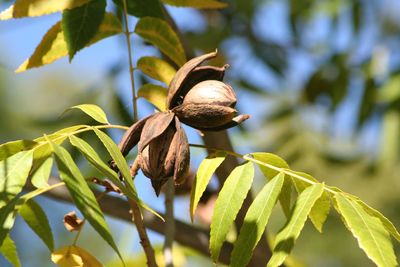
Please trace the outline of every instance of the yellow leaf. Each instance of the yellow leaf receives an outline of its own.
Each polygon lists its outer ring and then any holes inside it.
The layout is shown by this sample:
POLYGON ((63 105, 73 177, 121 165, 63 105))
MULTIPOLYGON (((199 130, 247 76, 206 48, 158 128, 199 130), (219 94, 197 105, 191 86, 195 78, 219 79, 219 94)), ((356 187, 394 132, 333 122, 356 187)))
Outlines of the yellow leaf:
MULTIPOLYGON (((53 26, 50 29, 45 35, 42 40, 33 53, 30 58, 26 60, 20 65, 16 71, 17 73, 22 72, 26 70, 31 68, 38 67, 51 63, 60 58, 68 55, 67 45, 64 39, 64 35, 61 26, 61 20, 53 26)), ((122 27, 118 19, 114 15, 110 13, 106 13, 102 23, 99 28, 98 32, 96 34, 92 39, 89 45, 90 45, 100 40, 119 33, 122 32, 122 27)))
POLYGON ((166 103, 167 89, 161 86, 150 84, 144 84, 138 91, 138 97, 142 97, 149 101, 151 103, 161 111, 165 111, 166 109, 166 103))
POLYGON ((140 58, 137 63, 137 68, 150 77, 164 83, 168 86, 176 73, 176 72, 175 68, 170 65, 169 63, 162 59, 155 57, 146 56, 141 58, 140 58))
POLYGON ((102 267, 103 265, 94 257, 90 253, 83 249, 77 246, 68 246, 60 249, 56 251, 51 254, 51 260, 60 267, 102 267))
POLYGON ((14 4, 7 9, 0 13, 0 20, 6 20, 14 18, 31 17, 40 16, 69 9, 75 8, 84 4, 92 0, 16 0, 14 4))
POLYGON ((189 7, 203 9, 211 9, 224 8, 228 6, 228 4, 226 3, 221 2, 213 0, 163 0, 161 1, 169 5, 181 7, 189 7))

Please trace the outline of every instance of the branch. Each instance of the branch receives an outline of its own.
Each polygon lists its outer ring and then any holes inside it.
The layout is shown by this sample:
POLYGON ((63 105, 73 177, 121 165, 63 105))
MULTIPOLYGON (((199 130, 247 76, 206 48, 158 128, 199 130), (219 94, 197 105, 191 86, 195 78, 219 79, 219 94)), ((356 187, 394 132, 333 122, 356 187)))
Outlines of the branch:
POLYGON ((155 259, 155 254, 153 249, 150 243, 146 230, 142 217, 142 213, 139 206, 137 204, 134 200, 128 199, 128 202, 131 209, 130 210, 132 213, 132 219, 134 223, 135 224, 140 238, 140 242, 143 248, 146 255, 147 261, 147 266, 152 267, 156 267, 158 266, 155 259))
MULTIPOLYGON (((156 262, 154 250, 151 244, 147 234, 146 228, 144 224, 142 216, 142 212, 140 208, 134 200, 127 198, 130 207, 130 211, 132 214, 132 220, 136 226, 140 238, 140 242, 144 250, 146 256, 147 262, 147 266, 152 267, 156 267, 158 266, 156 262)), ((131 177, 136 177, 139 169, 139 162, 137 156, 130 170, 131 177)))
MULTIPOLYGON (((209 258, 210 258, 209 247, 209 229, 199 228, 194 225, 183 222, 179 220, 175 220, 176 230, 173 239, 183 246, 188 247, 209 258)), ((131 223, 132 216, 129 213, 129 205, 126 200, 119 197, 115 197, 108 194, 101 199, 100 206, 103 212, 107 215, 131 223)), ((145 227, 160 234, 165 234, 165 224, 160 219, 150 212, 144 211, 143 214, 143 222, 145 227)), ((64 202, 73 203, 68 191, 65 187, 58 187, 44 193, 44 196, 64 202)), ((232 251, 233 247, 232 243, 225 242, 221 250, 220 262, 224 264, 229 264, 230 260, 230 255, 232 251)), ((255 259, 259 262, 266 258, 265 252, 263 253, 259 253, 255 250, 253 257, 255 259)), ((51 184, 59 182, 59 179, 55 178, 50 178, 49 183, 51 184)), ((26 188, 28 191, 35 188, 29 183, 26 188)), ((165 214, 158 212, 161 216, 165 217, 165 214)))
POLYGON ((174 209, 173 204, 174 199, 175 187, 173 177, 170 177, 167 182, 166 186, 165 197, 165 201, 166 215, 165 219, 166 221, 164 237, 165 237, 164 245, 163 249, 164 253, 165 267, 174 267, 173 260, 173 243, 175 232, 174 209))

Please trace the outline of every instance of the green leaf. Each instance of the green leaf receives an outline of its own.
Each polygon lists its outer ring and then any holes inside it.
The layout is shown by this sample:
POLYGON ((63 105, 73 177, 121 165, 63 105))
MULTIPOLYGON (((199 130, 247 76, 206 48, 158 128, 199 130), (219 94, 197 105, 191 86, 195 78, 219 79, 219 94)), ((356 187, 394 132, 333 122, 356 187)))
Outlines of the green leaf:
POLYGON ((55 159, 57 164, 61 179, 65 182, 66 186, 70 193, 72 199, 77 207, 92 226, 102 237, 117 253, 122 261, 122 257, 114 241, 109 228, 106 222, 102 211, 100 208, 95 196, 89 187, 86 181, 70 155, 65 148, 51 142, 51 144, 55 154, 55 159))
MULTIPOLYGON (((31 172, 35 173, 38 168, 51 156, 53 150, 52 150, 51 146, 48 142, 45 137, 40 137, 33 140, 40 143, 34 149, 33 159, 34 161, 31 172)), ((77 125, 68 127, 55 132, 47 136, 46 137, 53 142, 59 145, 63 143, 68 136, 69 135, 87 126, 85 125, 77 125)))
MULTIPOLYGON (((330 197, 328 192, 324 191, 320 198, 316 201, 309 215, 310 220, 318 231, 322 233, 322 229, 330 210, 330 197)), ((312 184, 293 177, 293 182, 297 192, 300 193, 312 184)), ((300 172, 290 171, 307 179, 314 183, 319 183, 316 179, 310 175, 300 172)))
POLYGON ((0 13, 0 20, 6 20, 14 18, 30 17, 41 16, 69 9, 75 8, 87 3, 92 0, 46 0, 45 2, 37 0, 16 0, 14 4, 7 9, 0 13))
POLYGON ((32 166, 33 150, 23 151, 16 154, 0 162, 0 207, 3 207, 9 200, 13 198, 22 191, 22 189, 25 184, 32 166))
MULTIPOLYGON (((292 186, 292 182, 289 176, 285 176, 285 180, 282 189, 279 199, 281 205, 285 215, 288 219, 290 212, 291 202, 292 186)), ((289 168, 289 166, 283 159, 276 155, 270 153, 258 152, 251 154, 255 159, 264 163, 280 168, 289 168)), ((276 176, 280 172, 278 171, 267 167, 261 164, 257 164, 265 177, 269 180, 276 176)))
POLYGON ((7 235, 14 224, 17 212, 25 202, 39 195, 55 188, 65 183, 59 183, 50 186, 46 188, 37 189, 28 193, 24 195, 20 198, 15 198, 10 201, 4 206, 0 208, 0 244, 2 244, 7 235))
POLYGON ((379 219, 367 213, 361 205, 352 199, 347 197, 341 193, 337 193, 335 196, 338 211, 341 215, 347 227, 352 233, 357 240, 360 247, 377 266, 397 266, 396 258, 390 238, 389 234, 382 223, 379 219))
POLYGON ((52 232, 47 217, 45 213, 40 206, 34 200, 28 200, 19 210, 19 214, 36 234, 39 236, 49 249, 50 251, 54 251, 54 242, 52 232))
POLYGON ((146 84, 139 88, 137 95, 144 98, 156 107, 161 111, 165 111, 166 109, 166 98, 168 91, 167 89, 161 86, 156 85, 152 84, 146 84))
POLYGON ((251 187, 254 175, 254 165, 250 162, 245 162, 234 169, 228 177, 219 193, 215 206, 211 221, 210 240, 210 248, 211 256, 214 262, 217 262, 222 245, 226 238, 226 236, 234 221, 248 193, 251 187))
POLYGON ((33 148, 33 147, 37 145, 37 142, 29 140, 16 140, 18 141, 13 141, 1 144, 0 147, 0 161, 2 161, 11 156, 19 152, 29 150, 33 148))
POLYGON ((263 187, 263 188, 258 194, 249 208, 244 219, 244 222, 236 241, 231 256, 231 266, 246 266, 251 258, 252 252, 262 236, 264 232, 270 216, 278 198, 283 185, 285 174, 280 173, 263 187))
POLYGON ((96 0, 88 3, 79 7, 69 10, 64 10, 62 17, 62 28, 64 35, 65 40, 67 44, 68 50, 69 58, 70 62, 76 53, 90 43, 91 39, 95 36, 104 17, 106 4, 106 0, 96 0))
POLYGON ((315 203, 318 198, 322 195, 324 188, 322 184, 316 184, 307 188, 299 195, 295 204, 292 210, 291 215, 288 221, 281 231, 277 234, 274 245, 273 254, 267 266, 280 266, 293 248, 294 244, 300 233, 307 219, 307 217, 315 203))
MULTIPOLYGON (((157 0, 126 0, 127 4, 127 8, 128 14, 132 15, 136 17, 151 17, 164 18, 164 14, 163 12, 161 3, 157 0)), ((122 10, 124 10, 124 6, 122 0, 113 0, 114 3, 118 5, 121 9, 122 10)))
POLYGON ((132 177, 128 166, 121 152, 118 147, 110 137, 96 128, 92 128, 109 153, 112 158, 115 162, 118 168, 122 175, 127 186, 127 190, 129 191, 129 196, 139 204, 140 206, 149 211, 164 221, 163 217, 156 212, 152 209, 138 197, 136 189, 133 183, 132 177))
MULTIPOLYGON (((29 59, 25 60, 18 68, 16 71, 17 73, 25 71, 32 68, 39 67, 49 64, 63 57, 68 55, 68 50, 67 45, 64 38, 64 34, 61 27, 61 22, 57 22, 45 35, 42 39, 40 43, 36 48, 34 52, 29 59)), ((91 40, 87 46, 95 43, 98 41, 122 32, 122 26, 119 20, 111 13, 106 13, 102 22, 95 36, 91 40)))
POLYGON ((52 167, 53 167, 53 159, 54 158, 50 157, 46 159, 45 160, 32 175, 31 180, 32 184, 37 188, 44 188, 49 186, 48 184, 48 180, 50 176, 52 167))
POLYGON ((150 77, 157 80, 169 85, 176 72, 175 68, 173 67, 167 62, 162 59, 155 57, 146 56, 140 58, 137 63, 137 68, 150 77))
POLYGON ((98 122, 102 123, 103 124, 109 124, 107 117, 105 113, 99 106, 92 104, 80 104, 82 105, 77 105, 67 109, 64 113, 69 110, 75 109, 79 109, 85 113, 98 122))
POLYGON ((11 236, 7 235, 3 243, 0 248, 0 252, 13 266, 17 267, 21 267, 21 264, 18 255, 17 249, 14 242, 10 237, 11 236))
POLYGON ((132 198, 137 197, 130 192, 126 190, 125 186, 123 184, 120 180, 117 173, 114 171, 105 163, 103 161, 93 148, 86 142, 80 138, 74 136, 70 136, 69 139, 72 145, 76 147, 93 166, 107 177, 116 185, 121 189, 121 191, 132 198))
POLYGON ((190 203, 190 215, 193 223, 194 214, 201 197, 203 194, 213 175, 216 170, 222 163, 226 157, 226 153, 222 152, 218 152, 210 155, 202 161, 198 168, 194 182, 192 186, 191 192, 190 203))
POLYGON ((356 202, 361 205, 368 214, 377 218, 381 221, 385 228, 396 240, 400 242, 400 235, 399 233, 393 224, 393 223, 388 220, 383 214, 369 206, 365 203, 359 199, 357 199, 356 202))
POLYGON ((135 32, 144 39, 160 49, 161 52, 167 56, 179 66, 182 66, 186 62, 186 58, 184 50, 178 36, 174 31, 169 25, 168 23, 161 19, 155 18, 146 17, 140 19, 136 25, 135 32))
POLYGON ((189 7, 201 9, 211 9, 224 8, 228 6, 228 4, 226 3, 221 2, 213 0, 160 0, 163 2, 169 5, 181 7, 189 7))
POLYGON ((94 131, 107 150, 111 157, 115 162, 125 181, 128 186, 129 189, 136 193, 136 190, 133 183, 129 168, 123 156, 118 147, 110 137, 106 134, 99 130, 95 128, 93 128, 94 131))
POLYGON ((15 221, 16 215, 16 206, 18 202, 19 198, 15 198, 10 201, 4 206, 0 208, 0 245, 2 245, 10 230, 13 226, 15 221))

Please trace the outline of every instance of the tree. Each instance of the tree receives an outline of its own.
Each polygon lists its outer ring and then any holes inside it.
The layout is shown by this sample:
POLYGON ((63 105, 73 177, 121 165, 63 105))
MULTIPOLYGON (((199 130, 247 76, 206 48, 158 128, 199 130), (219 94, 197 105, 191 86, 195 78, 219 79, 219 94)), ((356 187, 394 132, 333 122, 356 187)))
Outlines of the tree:
MULTIPOLYGON (((364 160, 362 150, 346 158, 333 153, 331 149, 319 150, 292 144, 299 141, 304 145, 305 140, 298 132, 299 117, 307 118, 303 103, 311 103, 311 109, 325 111, 327 118, 351 111, 355 122, 348 130, 355 135, 365 132, 368 124, 378 120, 384 124, 384 133, 396 137, 386 140, 377 156, 356 170, 359 174, 373 168, 377 176, 395 171, 398 157, 398 143, 392 144, 398 136, 397 67, 378 68, 383 64, 381 54, 392 52, 370 50, 367 56, 352 56, 360 44, 349 39, 343 50, 325 41, 329 31, 334 40, 345 40, 341 22, 352 18, 353 34, 361 36, 362 31, 370 32, 368 9, 381 5, 352 1, 308 1, 305 6, 296 2, 264 4, 258 1, 234 1, 226 3, 211 0, 163 1, 115 0, 113 4, 100 0, 50 1, 41 6, 32 0, 22 0, 0 13, 0 20, 38 16, 62 11, 62 19, 51 27, 30 57, 16 69, 19 73, 51 63, 67 55, 71 62, 79 51, 110 36, 124 34, 127 47, 133 114, 132 118, 120 98, 116 97, 119 111, 111 115, 123 117, 127 126, 111 124, 104 111, 97 105, 81 103, 70 108, 81 110, 93 119, 89 123, 73 125, 35 139, 11 141, 0 145, 0 176, 3 187, 0 210, 2 254, 15 265, 20 265, 14 244, 9 235, 16 216, 21 216, 52 252, 52 260, 60 266, 70 266, 73 259, 99 266, 96 256, 75 245, 86 220, 123 261, 123 257, 104 218, 105 214, 133 221, 136 225, 149 267, 157 265, 146 227, 165 235, 164 252, 165 265, 172 266, 172 240, 210 257, 213 261, 238 266, 282 265, 287 258, 308 217, 318 232, 322 230, 332 205, 368 257, 378 266, 395 266, 397 261, 390 236, 399 241, 399 233, 388 219, 354 195, 324 183, 308 174, 329 172, 327 166, 339 161, 346 163, 345 173, 364 160), (237 50, 252 64, 259 63, 259 69, 243 61, 232 69, 233 76, 227 79, 233 86, 266 98, 281 98, 273 102, 279 103, 266 120, 275 131, 283 127, 284 132, 267 147, 261 141, 254 144, 260 150, 280 152, 293 165, 308 172, 298 172, 279 156, 266 152, 241 155, 233 150, 226 128, 238 125, 244 131, 242 122, 247 119, 247 115, 236 115, 233 109, 236 100, 230 86, 221 82, 226 69, 224 57, 237 50), (84 216, 83 220, 70 213, 63 220, 67 228, 78 233, 69 247, 55 248, 45 211, 32 199, 42 193, 66 201, 69 194, 75 206, 84 216), (212 215, 206 212, 202 215, 212 225, 205 231, 192 224, 174 219, 173 206, 174 192, 190 193, 190 213, 192 220, 199 203, 214 210, 212 215), (164 4, 198 8, 207 21, 201 32, 182 32, 164 4), (258 31, 267 25, 260 10, 286 9, 289 35, 273 41, 258 31), (204 148, 210 154, 200 164, 194 177, 186 174, 189 158, 189 146, 181 122, 202 131, 204 145, 190 144, 191 149, 204 148), (161 215, 139 197, 143 188, 137 188, 132 180, 140 169, 149 178, 157 196, 164 187, 166 213, 161 215), (284 83, 300 61, 291 59, 303 52, 315 70, 300 75, 302 89, 295 92, 289 89, 274 92, 262 89, 267 83, 282 87, 296 86, 295 82, 284 83), (286 220, 269 244, 264 232, 277 201, 281 206, 286 220), (145 56, 133 62, 131 38, 134 34, 161 52, 158 57, 145 56), (310 38, 306 33, 323 11, 328 23, 320 37, 310 38), (138 98, 144 98, 160 111, 149 117, 138 119, 138 98), (254 197, 250 192, 257 165, 265 177, 254 197), (110 137, 109 129, 127 130, 118 146, 110 137), (348 104, 354 108, 343 109, 355 90, 362 87, 363 94, 355 94, 360 105, 348 104), (97 171, 95 179, 85 174, 81 165, 83 159, 97 171), (130 167, 124 158, 138 142, 138 152, 130 167), (214 172, 218 178, 218 191, 208 185, 214 172), (236 230, 236 238, 231 242, 224 242, 232 228, 236 230), (139 18, 132 33, 128 17, 139 18), (59 178, 50 178, 53 165, 57 167, 59 178), (217 67, 199 65, 210 58, 217 67), (270 82, 263 79, 265 71, 270 74, 270 82), (129 205, 133 218, 122 207, 129 205), (106 6, 115 7, 114 12, 106 12, 106 6), (121 194, 125 199, 109 196, 114 193, 121 194), (316 160, 310 164, 303 159, 312 157, 316 160), (198 49, 208 54, 196 57, 198 49), (216 22, 228 27, 215 27, 216 22), (211 89, 219 98, 206 91, 211 89), (175 188, 174 183, 184 185, 175 188)), ((398 41, 396 35, 399 24, 376 11, 373 16, 382 16, 382 46, 398 41)), ((115 77, 122 69, 119 65, 109 71, 110 77, 115 77)))

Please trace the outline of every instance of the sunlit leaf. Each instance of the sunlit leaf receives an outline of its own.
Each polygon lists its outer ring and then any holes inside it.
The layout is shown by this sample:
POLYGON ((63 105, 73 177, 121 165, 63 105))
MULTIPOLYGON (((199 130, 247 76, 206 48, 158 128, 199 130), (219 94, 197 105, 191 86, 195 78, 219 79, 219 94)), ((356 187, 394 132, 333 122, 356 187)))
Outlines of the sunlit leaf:
POLYGON ((210 9, 223 8, 227 7, 227 3, 219 2, 221 1, 211 0, 160 0, 165 3, 173 6, 186 7, 190 7, 202 9, 210 9))
POLYGON ((273 208, 275 205, 283 185, 285 174, 280 173, 263 187, 263 188, 258 194, 249 208, 244 219, 244 222, 236 241, 231 256, 231 266, 246 266, 251 258, 252 252, 262 236, 264 232, 273 208))
POLYGON ((59 145, 63 143, 67 138, 71 134, 78 130, 88 126, 82 125, 76 125, 74 126, 68 127, 55 132, 45 137, 36 138, 34 141, 40 143, 34 150, 33 159, 34 161, 31 172, 35 173, 38 168, 51 156, 53 149, 52 151, 51 145, 47 142, 46 138, 59 145))
POLYGON ((17 249, 14 242, 10 237, 11 236, 7 235, 3 242, 3 243, 0 247, 0 252, 13 266, 17 267, 21 267, 21 264, 18 256, 17 249))
MULTIPOLYGON (((309 215, 310 220, 318 231, 321 232, 330 210, 330 197, 328 192, 324 191, 320 198, 316 200, 316 201, 309 215)), ((297 192, 300 193, 312 184, 293 177, 293 183, 295 187, 297 192)), ((301 176, 306 178, 315 183, 319 182, 312 176, 305 173, 292 171, 294 173, 301 176)))
POLYGON ((201 197, 203 194, 213 175, 216 170, 222 163, 226 157, 226 153, 220 152, 215 154, 210 155, 202 161, 198 168, 194 182, 192 186, 191 192, 190 203, 190 212, 191 220, 193 221, 194 214, 201 197))
MULTIPOLYGON (((39 44, 30 58, 24 61, 18 68, 15 72, 22 72, 32 68, 39 67, 52 63, 56 60, 68 55, 68 50, 67 45, 64 38, 64 34, 61 27, 61 22, 57 22, 44 36, 39 44)), ((122 32, 122 27, 120 22, 114 15, 110 13, 106 13, 102 22, 95 36, 91 40, 88 44, 88 46, 100 40, 114 35, 122 32)))
POLYGON ((77 246, 67 246, 57 250, 51 254, 51 260, 60 267, 98 267, 103 267, 103 265, 92 255, 84 249, 77 246))
POLYGON ((254 165, 250 162, 245 162, 234 169, 226 180, 218 195, 215 205, 214 211, 212 216, 210 234, 210 248, 211 256, 214 262, 217 262, 222 245, 226 238, 226 236, 233 223, 233 222, 237 215, 251 187, 254 175, 254 165))
POLYGON ((161 86, 156 85, 152 84, 146 84, 139 88, 137 95, 144 98, 156 107, 161 111, 165 111, 166 109, 166 98, 168 91, 167 89, 161 86))
MULTIPOLYGON (((121 191, 128 195, 132 195, 128 192, 130 191, 125 190, 125 186, 123 184, 120 180, 117 173, 114 171, 105 163, 103 161, 97 153, 87 142, 82 139, 75 136, 70 136, 69 138, 72 145, 76 147, 93 166, 107 177, 116 185, 121 189, 121 191)), ((135 196, 130 196, 133 197, 135 196)))
POLYGON ((23 151, 16 154, 0 162, 0 207, 4 206, 8 201, 13 198, 22 191, 22 189, 25 184, 32 166, 33 151, 31 150, 29 151, 23 151))
POLYGON ((184 50, 178 36, 174 31, 169 25, 168 23, 161 19, 155 18, 146 17, 140 19, 137 24, 135 29, 135 33, 158 48, 163 53, 167 56, 179 66, 182 66, 186 62, 186 58, 184 50))
POLYGON ((11 141, 0 145, 0 161, 2 161, 7 158, 19 152, 28 150, 32 149, 36 144, 37 146, 37 142, 29 140, 17 140, 15 141, 11 141))
POLYGON ((42 209, 37 203, 32 200, 28 200, 19 210, 19 214, 25 221, 34 232, 39 236, 49 249, 52 252, 54 248, 54 242, 52 232, 46 215, 42 209))
POLYGON ((391 221, 384 216, 383 214, 369 206, 365 203, 359 199, 357 199, 356 202, 361 205, 368 214, 377 218, 381 221, 386 230, 398 241, 400 242, 400 234, 391 221))
POLYGON ((377 266, 397 266, 396 258, 388 231, 385 228, 382 222, 377 218, 368 214, 360 204, 341 193, 337 193, 335 196, 338 212, 342 215, 347 227, 352 233, 357 240, 360 247, 377 266))
POLYGON ((62 17, 62 29, 64 34, 64 38, 68 48, 69 60, 71 61, 74 56, 76 52, 88 45, 97 32, 105 14, 106 0, 96 0, 88 3, 79 7, 69 10, 64 10, 62 17))
POLYGON ((267 266, 275 267, 281 265, 289 254, 293 247, 295 242, 304 226, 307 219, 307 217, 315 203, 315 202, 322 194, 324 189, 322 184, 315 184, 305 189, 298 197, 287 223, 283 228, 277 235, 274 243, 273 254, 267 266))
POLYGON ((39 0, 16 0, 14 4, 7 9, 0 13, 0 20, 7 20, 13 18, 31 17, 40 16, 69 9, 75 8, 87 3, 92 0, 45 0, 47 1, 39 0))
POLYGON ((79 109, 91 117, 98 122, 102 123, 103 124, 109 124, 107 117, 105 113, 99 106, 92 104, 80 104, 82 105, 77 105, 70 108, 65 111, 67 111, 73 109, 79 109))
MULTIPOLYGON (((164 18, 164 15, 161 4, 159 0, 128 0, 126 1, 128 14, 138 17, 153 17, 164 18)), ((122 10, 124 10, 123 0, 113 0, 113 2, 117 4, 121 9, 122 10)))
POLYGON ((65 183, 75 204, 84 216, 93 227, 102 237, 117 253, 122 261, 122 257, 114 241, 109 228, 106 222, 102 211, 100 208, 95 196, 88 185, 85 179, 82 175, 79 169, 74 162, 71 156, 66 149, 51 142, 51 144, 55 154, 55 158, 60 175, 61 178, 65 183))
POLYGON ((140 58, 137 63, 137 68, 150 77, 157 80, 169 85, 176 72, 175 68, 173 67, 167 62, 162 59, 155 57, 146 56, 140 58))
POLYGON ((125 181, 129 187, 132 191, 136 192, 136 191, 133 184, 132 177, 130 173, 130 171, 125 159, 121 153, 118 147, 110 137, 106 134, 99 130, 95 128, 93 128, 94 131, 107 150, 111 157, 115 162, 125 181))
MULTIPOLYGON (((285 180, 283 185, 279 199, 280 203, 285 214, 287 218, 289 217, 291 204, 292 184, 290 177, 285 176, 285 180)), ((289 168, 288 164, 284 160, 278 156, 274 154, 261 152, 251 154, 255 159, 264 163, 280 168, 289 168)), ((276 176, 280 172, 278 171, 267 167, 261 164, 258 164, 259 168, 267 179, 269 180, 276 176)))
POLYGON ((43 162, 33 174, 31 178, 31 181, 33 185, 37 188, 43 188, 49 186, 48 184, 48 180, 50 176, 52 167, 53 167, 53 159, 54 158, 50 157, 43 162))

